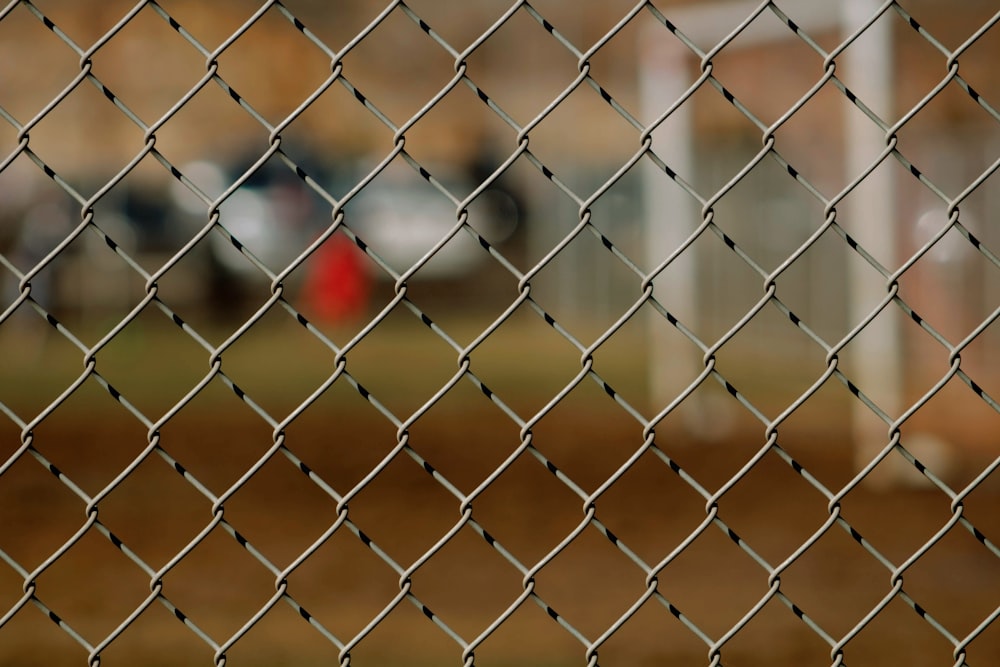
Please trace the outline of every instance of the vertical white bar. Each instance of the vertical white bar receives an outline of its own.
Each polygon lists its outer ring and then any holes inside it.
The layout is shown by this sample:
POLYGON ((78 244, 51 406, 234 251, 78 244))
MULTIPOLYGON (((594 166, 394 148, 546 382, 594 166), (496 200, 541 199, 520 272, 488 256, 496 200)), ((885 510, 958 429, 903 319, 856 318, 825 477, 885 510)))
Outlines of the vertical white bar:
MULTIPOLYGON (((896 319, 884 314, 871 323, 851 345, 852 358, 851 375, 861 390, 875 399, 880 408, 893 418, 899 414, 902 402, 902 355, 900 333, 896 319)), ((841 208, 844 220, 859 230, 859 243, 891 270, 896 267, 898 227, 893 170, 884 164, 869 176, 855 194, 848 196, 841 208)), ((880 18, 843 53, 844 81, 864 103, 888 123, 895 122, 893 99, 891 22, 880 18)), ((845 123, 845 166, 847 179, 852 180, 869 166, 884 142, 884 133, 868 118, 856 109, 848 107, 845 123)), ((847 276, 848 315, 852 325, 864 319, 887 292, 884 285, 865 262, 849 261, 847 276)), ((887 428, 858 400, 851 403, 855 466, 859 471, 888 443, 887 428)), ((882 0, 842 0, 842 22, 846 30, 855 30, 875 14, 882 0)), ((883 466, 867 480, 879 486, 891 482, 891 466, 883 466)))
MULTIPOLYGON (((691 197, 659 170, 647 169, 643 191, 644 217, 642 238, 646 267, 650 270, 658 265, 685 240, 695 226, 697 211, 691 197)), ((661 29, 644 34, 639 80, 641 116, 645 122, 652 122, 680 98, 691 83, 687 73, 689 51, 657 25, 661 29)), ((671 325, 658 313, 650 317, 649 344, 649 387, 651 403, 657 411, 675 398, 698 374, 697 361, 692 344, 671 329, 671 325)), ((679 175, 690 178, 693 161, 691 107, 690 101, 679 108, 653 132, 652 149, 679 175)), ((692 314, 696 313, 696 263, 692 251, 679 256, 667 269, 670 279, 660 277, 654 281, 654 295, 668 310, 681 316, 685 325, 693 328, 692 314)))

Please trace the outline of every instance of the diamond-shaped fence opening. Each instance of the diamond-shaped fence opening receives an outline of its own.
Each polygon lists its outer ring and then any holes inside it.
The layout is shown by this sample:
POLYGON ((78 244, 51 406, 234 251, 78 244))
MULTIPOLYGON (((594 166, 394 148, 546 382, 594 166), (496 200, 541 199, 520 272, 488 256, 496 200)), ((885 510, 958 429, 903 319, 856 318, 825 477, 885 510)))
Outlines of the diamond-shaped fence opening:
POLYGON ((1000 652, 998 475, 1000 262, 996 173, 1000 167, 1000 15, 990 3, 913 0, 557 3, 348 1, 65 3, 13 0, 0 10, 0 664, 19 664, 481 664, 987 665, 1000 652))

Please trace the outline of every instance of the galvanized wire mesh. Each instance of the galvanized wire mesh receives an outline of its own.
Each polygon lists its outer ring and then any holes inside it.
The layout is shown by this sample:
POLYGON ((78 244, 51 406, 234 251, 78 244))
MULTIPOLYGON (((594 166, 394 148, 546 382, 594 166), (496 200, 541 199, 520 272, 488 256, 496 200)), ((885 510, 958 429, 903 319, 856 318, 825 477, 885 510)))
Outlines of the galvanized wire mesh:
MULTIPOLYGON (((0 557, 23 586, 13 603, 0 610, 0 657, 4 626, 39 609, 82 649, 80 662, 101 665, 103 655, 159 604, 212 651, 215 665, 224 665, 233 648, 281 604, 287 604, 330 646, 330 656, 346 666, 376 628, 410 602, 426 617, 427 633, 441 633, 453 642, 455 663, 475 665, 485 643, 525 605, 536 604, 548 614, 545 632, 564 633, 578 642, 577 664, 597 665, 604 646, 642 611, 656 607, 704 645, 706 665, 727 664, 727 648, 775 600, 822 642, 833 666, 849 661, 853 641, 897 600, 923 621, 922 630, 945 639, 954 665, 988 664, 998 649, 995 641, 974 661, 969 648, 995 628, 1000 606, 960 629, 943 622, 903 585, 908 571, 955 530, 974 537, 990 571, 996 571, 1000 550, 988 529, 971 521, 965 509, 969 496, 988 487, 999 457, 956 486, 908 452, 902 433, 910 420, 949 384, 961 383, 993 417, 1000 408, 983 378, 962 363, 966 348, 985 337, 1000 313, 999 303, 958 337, 942 333, 901 293, 915 266, 945 238, 959 234, 995 284, 1000 258, 961 215, 966 200, 990 186, 1000 158, 956 190, 941 187, 909 158, 898 136, 943 94, 958 91, 984 113, 984 126, 995 132, 1000 113, 959 69, 967 52, 997 32, 998 12, 949 49, 900 2, 887 1, 831 45, 808 32, 794 2, 761 2, 710 49, 698 44, 671 20, 671 8, 639 1, 593 43, 575 43, 541 10, 522 0, 498 12, 491 26, 466 45, 451 43, 405 2, 397 1, 371 12, 368 24, 340 46, 327 43, 299 17, 292 3, 266 2, 220 42, 200 42, 165 2, 139 1, 95 41, 81 41, 41 2, 14 0, 0 12, 0 27, 14 16, 32 17, 68 48, 61 57, 75 60, 76 74, 43 106, 26 117, 5 110, 16 90, 0 91, 0 116, 17 137, 0 162, 0 173, 29 162, 79 207, 78 219, 46 252, 24 264, 9 251, 0 255, 5 280, 17 284, 0 315, 0 328, 37 315, 82 357, 82 368, 41 411, 28 412, 0 401, 0 410, 21 436, 0 465, 0 490, 13 468, 33 459, 82 502, 83 521, 43 560, 26 562, 0 548, 0 557), (271 445, 232 483, 222 490, 202 481, 170 452, 161 435, 208 387, 223 384, 271 430, 271 445), (210 505, 209 515, 198 533, 165 561, 146 560, 103 521, 99 510, 139 468, 159 458, 210 505), (216 87, 267 135, 267 149, 220 193, 207 191, 158 146, 158 137, 202 91, 216 87), (120 405, 117 416, 145 429, 146 441, 112 480, 93 491, 64 472, 36 444, 36 433, 83 388, 97 384, 120 405), (136 112, 104 82, 94 60, 113 39, 142 19, 167 25, 205 65, 201 78, 156 119, 136 112), (201 349, 208 370, 163 413, 144 410, 98 370, 115 338, 150 311, 157 311, 201 349), (269 121, 227 78, 219 60, 265 19, 280 18, 329 63, 327 78, 278 122, 269 121), (298 484, 314 486, 335 503, 335 518, 309 546, 287 561, 269 558, 226 515, 226 505, 268 465, 284 458, 299 473, 298 484), (43 574, 96 532, 148 580, 149 594, 104 635, 82 633, 48 603, 43 574), (449 227, 418 260, 402 268, 382 257, 353 223, 350 204, 392 164, 404 163, 454 208, 449 227), (173 601, 169 576, 212 535, 223 532, 274 579, 271 595, 228 636, 211 633, 173 601), (278 160, 327 207, 328 221, 311 242, 279 266, 258 255, 226 223, 223 206, 271 160, 278 160), (395 442, 360 479, 348 487, 329 482, 299 455, 289 430, 317 400, 348 385, 395 429, 395 442), (398 576, 398 592, 356 632, 343 634, 304 606, 290 578, 336 535, 350 534, 398 576), (497 465, 473 486, 455 483, 411 444, 411 430, 461 383, 470 382, 519 433, 497 465), (405 119, 385 112, 355 84, 345 60, 391 19, 406 18, 454 64, 446 83, 405 119), (402 560, 369 536, 351 513, 352 503, 392 466, 410 459, 453 498, 454 522, 418 558, 402 560), (239 386, 222 361, 228 351, 277 312, 323 345, 329 362, 324 381, 289 412, 275 412, 239 386), (886 439, 845 484, 831 486, 782 446, 781 426, 819 392, 839 382, 883 427, 886 439), (284 136, 317 101, 339 86, 345 89, 391 141, 374 166, 337 196, 285 147, 284 136), (584 383, 593 383, 642 431, 628 455, 596 486, 577 482, 534 442, 537 428, 584 383), (535 460, 581 504, 574 527, 540 558, 527 560, 500 542, 474 511, 477 501, 524 460, 535 460), (342 344, 294 303, 287 286, 326 242, 339 236, 348 238, 393 286, 388 300, 342 344), (449 377, 410 412, 399 412, 363 385, 348 359, 400 310, 408 313, 448 346, 456 358, 449 377), (806 539, 777 559, 766 557, 725 520, 724 499, 766 460, 778 458, 826 501, 827 514, 806 539), (102 114, 117 114, 140 130, 141 140, 120 172, 91 188, 62 171, 33 143, 33 134, 72 94, 91 85, 107 99, 102 114), (803 242, 774 266, 765 265, 733 238, 715 212, 722 201, 764 163, 774 163, 823 210, 803 242), (265 300, 217 345, 160 291, 212 235, 223 237, 270 286, 265 300), (778 313, 808 339, 825 365, 806 390, 778 410, 762 409, 728 377, 717 355, 764 312, 778 313), (580 356, 577 373, 536 411, 525 412, 473 369, 479 351, 512 317, 526 312, 556 333, 580 356), (471 70, 469 60, 509 24, 528 18, 578 64, 573 78, 554 98, 535 100, 540 111, 526 120, 508 112, 471 70), (44 299, 40 286, 47 270, 86 235, 95 235, 143 286, 142 295, 91 344, 44 299), (883 553, 842 506, 884 460, 901 456, 948 502, 948 518, 903 558, 883 553), (651 560, 632 548, 601 517, 602 498, 651 455, 704 502, 704 514, 689 533, 651 560), (778 145, 787 124, 820 93, 836 90, 884 137, 868 166, 834 191, 813 182, 778 145), (416 585, 421 570, 461 534, 474 533, 521 578, 505 609, 472 634, 458 632, 452 619, 438 614, 416 585), (898 164, 946 213, 925 243, 901 260, 888 263, 853 237, 837 209, 883 165, 898 164), (140 164, 154 163, 198 199, 203 216, 200 227, 154 266, 119 240, 99 208, 140 164), (927 391, 901 409, 886 409, 841 364, 841 354, 882 316, 900 312, 938 345, 947 362, 927 391), (653 148, 658 131, 699 94, 722 98, 759 132, 759 148, 721 187, 705 190, 653 148), (805 46, 823 61, 809 89, 770 123, 732 92, 715 65, 755 23, 779 20, 788 39, 805 46), (726 630, 710 630, 674 602, 660 580, 692 545, 717 528, 755 564, 765 589, 726 630), (533 133, 575 92, 590 87, 633 135, 628 157, 598 187, 580 190, 532 146, 533 133), (530 165, 535 178, 550 183, 576 211, 575 223, 560 231, 558 240, 526 265, 502 252, 470 219, 470 208, 515 165, 530 165), (596 633, 581 630, 537 584, 538 576, 584 535, 596 533, 618 550, 643 588, 622 613, 596 633), (838 339, 823 335, 781 297, 784 278, 823 238, 835 241, 885 283, 879 300, 838 339), (432 317, 410 285, 454 239, 464 237, 515 285, 499 314, 465 343, 432 317), (912 106, 887 115, 869 108, 840 75, 837 64, 877 21, 887 21, 933 48, 939 77, 912 106), (834 531, 844 531, 888 577, 875 604, 838 631, 782 588, 782 575, 834 531), (730 321, 721 337, 707 337, 659 295, 657 278, 711 235, 724 242, 729 258, 761 279, 755 303, 730 321), (469 191, 455 189, 408 150, 407 136, 465 87, 504 129, 503 158, 469 191), (707 484, 682 466, 660 427, 704 386, 716 383, 757 423, 756 444, 723 484, 707 484), (595 206, 639 165, 652 165, 664 187, 678 186, 700 209, 700 218, 678 246, 652 249, 657 260, 649 265, 595 222, 595 206), (532 286, 576 240, 590 234, 630 277, 629 300, 596 337, 579 337, 532 286), (641 22, 658 41, 680 48, 699 70, 687 90, 667 107, 645 117, 610 92, 614 85, 599 79, 591 63, 611 41, 641 22), (650 313, 656 327, 675 330, 701 359, 701 366, 676 394, 647 407, 619 392, 596 360, 607 343, 650 313)), ((653 224, 668 224, 669 211, 652 211, 653 224)))

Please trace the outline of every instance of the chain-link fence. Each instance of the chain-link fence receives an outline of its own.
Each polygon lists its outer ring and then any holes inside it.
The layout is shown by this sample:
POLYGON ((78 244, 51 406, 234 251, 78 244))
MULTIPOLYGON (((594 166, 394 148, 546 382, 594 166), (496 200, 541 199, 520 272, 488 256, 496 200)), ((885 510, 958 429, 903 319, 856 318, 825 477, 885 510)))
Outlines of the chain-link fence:
POLYGON ((1000 295, 997 168, 1000 164, 1000 13, 992 0, 713 2, 317 2, 71 2, 13 0, 0 16, 0 664, 481 665, 991 665, 1000 660, 997 350, 1000 295))

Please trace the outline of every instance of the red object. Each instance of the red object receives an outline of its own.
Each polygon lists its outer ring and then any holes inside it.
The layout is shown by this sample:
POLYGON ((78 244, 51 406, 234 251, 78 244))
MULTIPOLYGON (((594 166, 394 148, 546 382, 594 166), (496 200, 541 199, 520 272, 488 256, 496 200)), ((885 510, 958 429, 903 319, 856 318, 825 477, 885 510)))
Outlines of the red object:
POLYGON ((338 323, 357 318, 365 312, 371 291, 371 280, 365 269, 361 250, 346 237, 337 234, 326 241, 313 255, 312 268, 303 287, 303 296, 308 309, 315 317, 328 323, 338 323))

